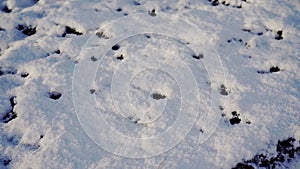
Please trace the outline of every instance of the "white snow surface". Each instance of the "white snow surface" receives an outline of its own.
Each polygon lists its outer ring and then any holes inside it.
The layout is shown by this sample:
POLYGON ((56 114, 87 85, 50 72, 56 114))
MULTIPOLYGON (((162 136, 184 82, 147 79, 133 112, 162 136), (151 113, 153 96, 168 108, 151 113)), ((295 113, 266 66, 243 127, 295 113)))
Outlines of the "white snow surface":
MULTIPOLYGON (((238 163, 249 159, 261 152, 275 153, 277 141, 292 137, 296 139, 295 146, 299 146, 300 134, 300 2, 296 0, 274 0, 270 1, 254 0, 226 0, 229 6, 220 4, 214 7, 208 0, 159 0, 155 1, 139 0, 103 0, 0 0, 0 9, 7 7, 11 12, 0 11, 0 69, 3 73, 0 77, 0 115, 2 119, 11 108, 11 98, 15 95, 13 110, 18 116, 7 123, 0 121, 0 168, 32 169, 87 168, 95 169, 102 168, 158 168, 225 169, 234 167, 238 163), (195 75, 202 75, 196 81, 204 84, 200 87, 200 103, 195 103, 189 98, 189 105, 200 104, 200 107, 210 105, 206 96, 219 90, 220 83, 225 78, 224 84, 228 95, 218 95, 226 100, 215 103, 209 112, 218 115, 216 128, 205 122, 205 118, 198 118, 190 131, 180 143, 170 150, 148 158, 129 158, 116 155, 107 151, 100 146, 86 133, 73 104, 72 87, 74 68, 87 58, 82 58, 82 52, 90 37, 114 20, 139 14, 147 14, 155 8, 156 15, 166 14, 189 22, 202 31, 206 39, 195 39, 195 42, 212 47, 219 56, 222 67, 217 64, 213 65, 205 60, 210 54, 203 53, 204 58, 196 59, 192 57, 193 52, 183 47, 181 52, 182 56, 190 57, 187 64, 195 75), (36 27, 36 33, 28 36, 17 29, 19 24, 32 28, 36 27), (230 121, 233 110, 238 113, 241 120, 239 124, 232 125, 230 121), (222 70, 219 76, 208 76, 206 70, 215 65, 215 70, 222 70), (83 35, 69 34, 63 36, 66 26, 73 28, 83 35), (50 99, 48 92, 56 91, 62 94, 58 100, 50 99), (198 139, 202 134, 211 133, 212 127, 214 131, 204 140, 198 139), (271 67, 279 67, 280 71, 269 73, 271 67), (282 31, 282 39, 278 40, 278 31, 282 31), (4 159, 9 159, 9 164, 4 164, 4 159), (25 72, 29 73, 27 77, 21 77, 25 72)), ((180 108, 180 98, 183 94, 178 91, 181 86, 167 74, 156 77, 152 74, 140 73, 132 81, 130 102, 140 110, 149 110, 149 100, 140 100, 139 96, 145 96, 148 92, 165 94, 169 102, 164 104, 170 113, 160 115, 164 120, 145 127, 135 123, 125 122, 118 125, 118 116, 106 110, 115 110, 108 95, 111 90, 110 78, 118 69, 122 70, 119 76, 127 77, 122 71, 127 69, 134 72, 133 64, 118 66, 114 57, 124 55, 123 63, 129 55, 159 54, 156 48, 168 53, 165 57, 171 57, 173 51, 182 45, 179 41, 170 37, 156 41, 161 36, 152 32, 151 37, 153 45, 146 46, 149 40, 142 35, 133 36, 119 42, 121 48, 115 52, 109 49, 95 57, 99 60, 103 58, 96 75, 97 83, 85 88, 95 89, 95 96, 98 108, 103 111, 104 117, 115 130, 119 130, 133 137, 141 136, 140 130, 147 136, 161 132, 173 124, 176 114, 171 114, 180 108), (143 83, 145 77, 153 83, 143 83)), ((286 168, 300 168, 300 158, 296 157, 292 162, 284 164, 286 168)), ((110 31, 103 31, 107 38, 118 36, 112 33, 121 29, 122 24, 110 31)), ((180 32, 190 37, 195 37, 192 32, 180 32)), ((184 25, 177 25, 179 30, 183 30, 184 25)), ((171 62, 170 67, 180 65, 171 62)), ((127 116, 134 117, 134 115, 124 112, 127 116)), ((122 92, 121 87, 114 92, 122 92)), ((138 29, 133 25, 127 24, 134 29, 138 29)), ((161 21, 164 26, 169 24, 161 21)), ((125 97, 119 101, 126 101, 125 97)), ((138 57, 135 61, 140 63, 138 57)))

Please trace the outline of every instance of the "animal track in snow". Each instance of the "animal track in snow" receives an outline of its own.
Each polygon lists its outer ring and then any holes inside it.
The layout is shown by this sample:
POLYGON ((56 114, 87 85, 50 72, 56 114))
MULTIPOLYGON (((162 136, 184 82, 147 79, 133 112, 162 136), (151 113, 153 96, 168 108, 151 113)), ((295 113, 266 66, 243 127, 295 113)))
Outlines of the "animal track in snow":
POLYGON ((273 67, 275 66, 271 67, 268 71, 262 70, 257 71, 258 74, 268 74, 278 72, 281 70, 278 66, 273 67))

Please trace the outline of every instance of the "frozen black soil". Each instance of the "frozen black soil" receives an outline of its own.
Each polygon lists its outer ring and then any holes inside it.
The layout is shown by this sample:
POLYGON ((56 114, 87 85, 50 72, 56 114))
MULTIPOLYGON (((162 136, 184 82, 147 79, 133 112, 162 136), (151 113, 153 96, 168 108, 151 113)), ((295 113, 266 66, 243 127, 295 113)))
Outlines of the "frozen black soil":
POLYGON ((264 70, 258 70, 257 73, 260 74, 266 74, 278 72, 281 70, 278 66, 275 66, 271 67, 268 71, 264 70))
POLYGON ((245 169, 264 168, 269 169, 284 168, 288 168, 288 163, 289 163, 294 160, 299 160, 300 158, 300 146, 296 147, 294 146, 296 141, 296 139, 292 137, 287 138, 287 139, 278 141, 276 147, 276 154, 272 155, 268 155, 267 153, 261 153, 257 154, 251 159, 247 160, 243 160, 243 162, 240 162, 235 165, 232 169, 245 169))

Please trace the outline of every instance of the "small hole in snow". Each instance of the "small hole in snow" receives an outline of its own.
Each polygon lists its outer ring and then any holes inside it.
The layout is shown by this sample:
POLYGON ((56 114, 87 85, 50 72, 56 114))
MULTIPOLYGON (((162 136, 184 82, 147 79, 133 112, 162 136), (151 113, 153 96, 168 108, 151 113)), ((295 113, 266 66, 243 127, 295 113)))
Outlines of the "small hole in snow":
POLYGON ((2 158, 0 160, 4 166, 5 166, 9 165, 12 160, 10 158, 6 157, 2 158))
POLYGON ((213 6, 218 6, 219 5, 219 1, 217 0, 207 0, 212 3, 210 4, 213 6))
POLYGON ((9 12, 13 11, 6 6, 1 10, 6 13, 11 13, 9 12))
POLYGON ((54 100, 60 99, 59 98, 63 95, 59 92, 55 91, 50 91, 52 92, 48 92, 49 97, 54 100))
POLYGON ((93 56, 91 57, 91 61, 95 62, 96 60, 97 62, 97 58, 93 56))
POLYGON ((242 29, 242 31, 248 32, 252 32, 251 31, 250 29, 244 29, 246 28, 242 29))
POLYGON ((156 100, 165 99, 166 97, 167 96, 157 93, 153 93, 152 98, 156 100))
POLYGON ((233 125, 238 124, 240 123, 241 119, 238 118, 238 117, 234 117, 230 119, 230 123, 233 125))
POLYGON ((155 9, 151 10, 153 11, 148 11, 148 14, 153 17, 155 17, 156 16, 155 9))
POLYGON ((25 78, 26 77, 30 74, 26 72, 22 72, 21 75, 21 77, 25 78))
POLYGON ((98 36, 100 38, 109 39, 111 37, 107 37, 104 33, 103 31, 99 31, 101 32, 96 32, 96 36, 98 36))
POLYGON ((17 69, 16 69, 12 67, 0 67, 0 77, 1 75, 12 74, 13 75, 17 73, 17 69))
POLYGON ((137 122, 141 120, 132 116, 129 116, 128 119, 129 120, 135 124, 139 123, 137 122))
POLYGON ((260 74, 265 74, 269 72, 267 72, 262 70, 258 70, 257 73, 260 74))
POLYGON ((220 94, 222 95, 226 95, 224 96, 228 95, 227 89, 226 89, 225 85, 222 84, 220 87, 220 94))
POLYGON ((137 6, 141 5, 142 4, 136 1, 134 1, 133 4, 137 6))
POLYGON ((113 50, 117 50, 121 47, 117 44, 113 46, 112 49, 113 50))
POLYGON ((149 39, 150 38, 152 37, 148 34, 145 34, 145 37, 149 39))
POLYGON ((94 89, 90 89, 90 94, 94 94, 96 90, 94 89))
POLYGON ((234 116, 238 116, 237 112, 235 111, 233 111, 232 114, 234 116))
POLYGON ((271 67, 269 71, 270 71, 270 73, 276 72, 280 71, 280 68, 276 66, 277 67, 271 67))
POLYGON ((283 31, 282 30, 278 30, 280 31, 277 31, 277 35, 275 37, 276 40, 280 40, 283 39, 282 35, 283 31))
POLYGON ((219 108, 222 112, 224 109, 224 107, 220 105, 219 108))
POLYGON ((59 50, 54 51, 54 53, 59 54, 62 52, 58 49, 59 50))
POLYGON ((239 114, 235 111, 232 112, 233 117, 230 119, 230 123, 233 125, 238 124, 242 121, 241 120, 239 117, 239 114))
POLYGON ((19 24, 16 28, 24 34, 28 36, 34 35, 36 32, 36 27, 21 25, 19 24))

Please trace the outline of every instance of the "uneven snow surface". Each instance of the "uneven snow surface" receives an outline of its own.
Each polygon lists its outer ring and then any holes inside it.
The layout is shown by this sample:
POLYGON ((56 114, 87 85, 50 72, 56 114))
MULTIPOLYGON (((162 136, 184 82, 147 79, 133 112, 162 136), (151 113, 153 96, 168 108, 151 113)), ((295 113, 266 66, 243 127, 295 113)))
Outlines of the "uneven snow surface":
POLYGON ((142 168, 151 169, 176 168, 180 169, 275 168, 300 168, 300 2, 296 0, 161 0, 102 0, 0 0, 0 168, 29 169, 59 169, 142 168))

